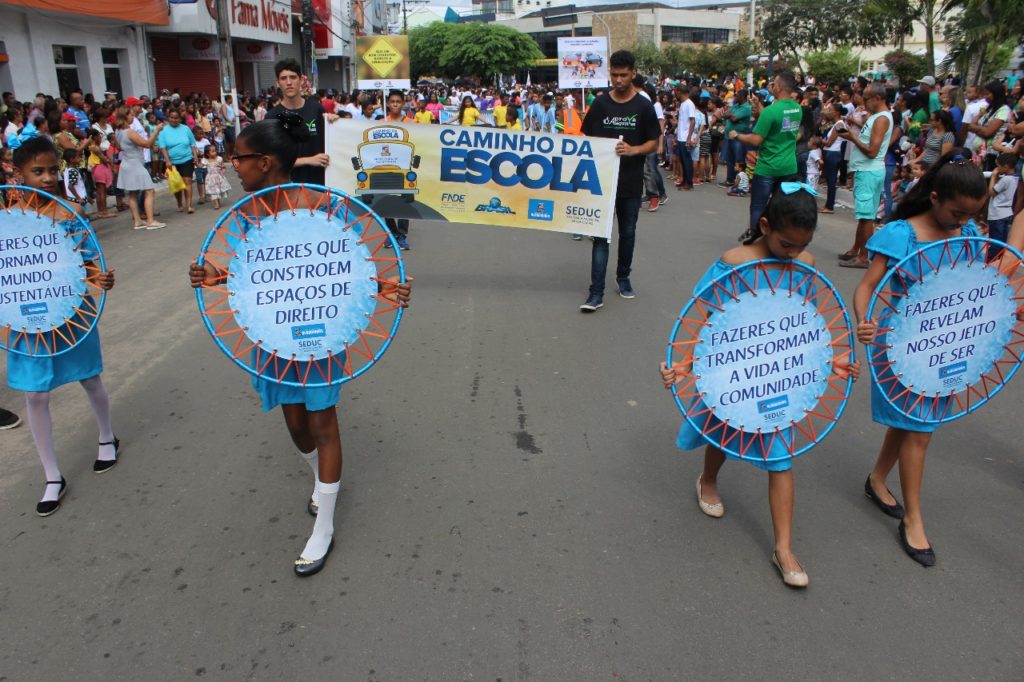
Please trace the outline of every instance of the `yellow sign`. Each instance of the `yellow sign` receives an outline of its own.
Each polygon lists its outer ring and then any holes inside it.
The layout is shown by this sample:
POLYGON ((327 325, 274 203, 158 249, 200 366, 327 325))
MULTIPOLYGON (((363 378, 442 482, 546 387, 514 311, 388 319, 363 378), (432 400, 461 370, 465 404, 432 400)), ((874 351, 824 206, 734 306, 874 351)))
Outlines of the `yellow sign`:
POLYGON ((361 89, 379 90, 396 89, 407 89, 411 87, 410 78, 410 63, 408 37, 403 35, 389 35, 387 36, 365 36, 357 38, 357 86, 361 89))
POLYGON ((614 139, 532 133, 484 126, 421 125, 416 123, 338 119, 326 126, 326 150, 331 160, 327 173, 326 183, 359 198, 381 216, 502 226, 609 237, 611 233, 619 166, 614 139))
POLYGON ((363 56, 363 60, 367 63, 376 75, 381 78, 387 78, 390 74, 401 62, 403 58, 401 54, 396 50, 385 40, 378 40, 374 44, 363 56))

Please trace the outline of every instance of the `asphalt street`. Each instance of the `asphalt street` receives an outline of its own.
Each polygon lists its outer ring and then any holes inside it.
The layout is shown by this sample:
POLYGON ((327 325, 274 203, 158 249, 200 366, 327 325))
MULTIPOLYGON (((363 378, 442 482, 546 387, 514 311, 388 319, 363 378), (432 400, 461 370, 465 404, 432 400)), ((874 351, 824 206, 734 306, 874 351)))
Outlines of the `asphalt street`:
MULTIPOLYGON (((715 521, 697 510, 694 488, 702 457, 673 446, 681 416, 656 372, 671 326, 702 272, 743 230, 749 204, 707 185, 687 193, 671 190, 670 204, 640 219, 631 302, 615 296, 613 276, 604 308, 591 316, 579 313, 589 282, 590 242, 538 231, 413 221, 407 263, 415 279, 412 305, 389 352, 370 372, 345 387, 339 407, 345 462, 333 553, 319 576, 298 580, 291 568, 313 524, 306 511, 310 472, 291 444, 280 413, 262 414, 248 377, 216 349, 201 323, 185 271, 219 213, 204 205, 194 216, 178 215, 166 193, 157 202, 167 229, 135 232, 126 216, 95 223, 117 281, 100 324, 115 427, 124 449, 119 465, 103 477, 91 474, 97 432, 83 392, 75 385, 60 388, 52 401, 57 449, 70 489, 58 514, 42 520, 33 513, 45 481, 26 425, 0 435, 0 680, 584 680, 1024 680, 1024 458, 1019 425, 1024 379, 1018 378, 982 411, 938 430, 929 453, 924 490, 925 519, 939 565, 925 570, 905 556, 897 544, 896 524, 865 500, 862 487, 884 431, 870 420, 868 380, 862 379, 841 422, 823 444, 796 462, 795 548, 812 581, 804 593, 786 589, 770 563, 772 536, 765 473, 741 463, 728 463, 720 480, 726 516, 715 521)), ((852 242, 853 216, 844 210, 823 218, 810 250, 849 302, 861 272, 836 268, 834 255, 852 242)), ((8 388, 1 368, 0 404, 24 414, 23 397, 8 388)))

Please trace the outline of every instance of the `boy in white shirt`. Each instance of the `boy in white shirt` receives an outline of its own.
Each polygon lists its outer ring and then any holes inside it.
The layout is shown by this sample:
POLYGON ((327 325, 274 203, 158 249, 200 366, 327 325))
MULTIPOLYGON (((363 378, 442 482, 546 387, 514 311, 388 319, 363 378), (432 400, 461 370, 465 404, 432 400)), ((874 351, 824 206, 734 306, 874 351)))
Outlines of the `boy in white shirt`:
POLYGON ((806 184, 815 189, 818 185, 823 164, 823 157, 821 147, 822 141, 820 137, 814 136, 809 139, 808 144, 809 152, 806 167, 806 184))
POLYGON ((1013 219, 1013 203, 1019 180, 1015 171, 1018 160, 1017 155, 1012 153, 1000 153, 996 160, 996 167, 989 180, 988 235, 991 239, 1006 242, 1010 225, 1013 219))

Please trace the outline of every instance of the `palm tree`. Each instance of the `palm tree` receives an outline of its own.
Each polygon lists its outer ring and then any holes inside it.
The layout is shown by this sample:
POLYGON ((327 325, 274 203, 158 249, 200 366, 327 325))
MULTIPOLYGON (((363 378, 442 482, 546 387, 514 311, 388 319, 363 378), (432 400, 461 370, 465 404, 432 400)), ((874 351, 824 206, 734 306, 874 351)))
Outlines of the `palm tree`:
POLYGON ((949 18, 946 34, 951 49, 944 64, 948 66, 956 65, 964 76, 964 82, 968 84, 979 84, 994 71, 1005 65, 1006 47, 1020 41, 1024 33, 1024 3, 1019 0, 943 0, 941 14, 949 18))

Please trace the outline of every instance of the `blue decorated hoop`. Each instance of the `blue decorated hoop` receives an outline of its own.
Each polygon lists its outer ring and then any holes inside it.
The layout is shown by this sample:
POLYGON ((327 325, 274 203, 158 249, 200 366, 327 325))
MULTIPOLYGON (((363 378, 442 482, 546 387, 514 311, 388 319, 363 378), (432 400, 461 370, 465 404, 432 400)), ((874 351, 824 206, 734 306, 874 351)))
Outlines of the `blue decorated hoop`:
POLYGON ((102 312, 106 293, 97 283, 97 279, 106 269, 106 263, 94 233, 89 224, 76 210, 59 198, 44 191, 23 186, 2 185, 3 209, 0 215, 0 347, 12 353, 32 357, 51 357, 68 352, 92 332, 102 312))
POLYGON ((672 329, 666 352, 667 364, 685 372, 684 379, 673 387, 674 400, 688 422, 708 443, 737 458, 766 463, 797 457, 825 439, 845 410, 852 384, 848 368, 854 361, 853 332, 844 302, 830 281, 813 267, 794 261, 764 259, 739 265, 710 282, 687 303, 672 329), (765 362, 751 364, 763 356, 765 362))
POLYGON ((217 222, 203 243, 198 259, 199 265, 209 262, 225 275, 195 290, 203 322, 218 347, 237 365, 257 377, 284 385, 314 388, 344 383, 362 374, 380 359, 393 340, 402 317, 402 307, 379 292, 382 285, 394 286, 407 280, 397 241, 380 217, 360 201, 339 190, 318 185, 292 183, 263 189, 239 200, 217 222))
POLYGON ((872 380, 887 403, 903 416, 920 423, 937 424, 951 421, 973 412, 994 397, 1019 369, 1024 349, 1024 321, 1017 319, 1024 297, 1024 273, 1021 253, 1001 242, 982 237, 961 237, 928 243, 891 267, 874 292, 866 315, 878 325, 878 334, 868 350, 872 380))

